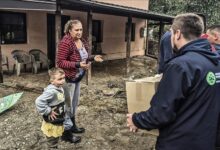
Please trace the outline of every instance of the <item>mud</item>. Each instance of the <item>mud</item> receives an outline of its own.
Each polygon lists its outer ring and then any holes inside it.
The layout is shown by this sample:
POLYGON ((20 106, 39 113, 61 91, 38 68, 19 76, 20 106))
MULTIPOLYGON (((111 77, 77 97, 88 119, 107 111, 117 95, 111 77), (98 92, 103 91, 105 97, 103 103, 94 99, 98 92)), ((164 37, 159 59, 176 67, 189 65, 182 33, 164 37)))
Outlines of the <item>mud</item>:
MULTIPOLYGON (((78 126, 82 126, 86 128, 86 132, 79 135, 83 138, 80 144, 72 144, 62 141, 59 144, 59 149, 64 149, 68 150, 72 149, 89 150, 153 150, 155 145, 156 137, 140 130, 138 133, 131 133, 126 126, 126 120, 127 108, 125 88, 125 81, 129 78, 125 74, 126 71, 125 66, 125 60, 117 60, 115 61, 106 61, 101 64, 94 64, 92 71, 92 79, 88 87, 85 83, 85 78, 81 83, 81 95, 80 102, 77 113, 77 118, 78 126)), ((34 103, 36 98, 47 85, 48 81, 47 71, 43 71, 38 74, 22 73, 20 77, 13 75, 4 75, 4 84, 0 84, 0 97, 2 97, 17 92, 24 92, 22 97, 15 106, 0 115, 0 149, 5 149, 28 150, 33 149, 44 150, 46 145, 44 136, 40 130, 41 122, 41 117, 36 112, 34 103)), ((132 59, 129 77, 134 79, 143 77, 150 76, 156 73, 156 61, 148 57, 136 57, 132 59)))

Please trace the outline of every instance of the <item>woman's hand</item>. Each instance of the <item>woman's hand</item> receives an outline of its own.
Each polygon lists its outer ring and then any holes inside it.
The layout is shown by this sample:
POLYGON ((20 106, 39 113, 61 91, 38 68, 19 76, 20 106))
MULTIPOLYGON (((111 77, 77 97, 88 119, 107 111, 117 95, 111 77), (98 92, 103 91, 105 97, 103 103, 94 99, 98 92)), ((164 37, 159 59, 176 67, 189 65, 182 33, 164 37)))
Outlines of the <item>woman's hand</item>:
POLYGON ((80 68, 85 69, 83 70, 88 70, 89 66, 90 68, 90 63, 87 64, 84 60, 83 62, 80 62, 80 68))
POLYGON ((97 62, 102 62, 103 60, 101 55, 95 55, 94 60, 97 62))

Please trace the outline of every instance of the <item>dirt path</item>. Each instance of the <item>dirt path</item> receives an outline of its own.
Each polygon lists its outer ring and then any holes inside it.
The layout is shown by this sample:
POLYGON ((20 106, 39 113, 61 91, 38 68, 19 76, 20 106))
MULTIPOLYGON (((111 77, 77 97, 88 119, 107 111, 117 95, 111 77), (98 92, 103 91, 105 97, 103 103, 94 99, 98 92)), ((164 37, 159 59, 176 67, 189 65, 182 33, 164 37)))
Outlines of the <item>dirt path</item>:
MULTIPOLYGON (((124 62, 120 60, 121 61, 109 61, 102 64, 94 64, 93 75, 90 87, 88 87, 83 80, 81 87, 81 93, 80 104, 78 108, 77 120, 79 125, 85 127, 87 131, 82 135, 82 142, 75 145, 61 141, 58 149, 62 149, 103 150, 152 150, 155 144, 155 136, 150 135, 142 131, 134 134, 129 132, 126 126, 126 120, 127 106, 126 101, 124 73, 125 73, 124 62)), ((5 80, 4 85, 8 85, 6 86, 0 85, 0 97, 16 92, 25 91, 19 102, 11 109, 0 115, 0 140, 0 149, 19 149, 24 150, 37 149, 41 150, 45 149, 44 137, 40 129, 41 121, 41 117, 36 112, 34 102, 39 93, 47 84, 48 79, 46 71, 35 75, 28 73, 24 73, 19 77, 13 76, 5 76, 5 80), (13 86, 17 88, 9 88, 13 86), (28 88, 32 90, 27 91, 28 88)), ((134 78, 138 78, 155 74, 156 61, 149 58, 143 57, 132 58, 131 72, 130 77, 134 78)))

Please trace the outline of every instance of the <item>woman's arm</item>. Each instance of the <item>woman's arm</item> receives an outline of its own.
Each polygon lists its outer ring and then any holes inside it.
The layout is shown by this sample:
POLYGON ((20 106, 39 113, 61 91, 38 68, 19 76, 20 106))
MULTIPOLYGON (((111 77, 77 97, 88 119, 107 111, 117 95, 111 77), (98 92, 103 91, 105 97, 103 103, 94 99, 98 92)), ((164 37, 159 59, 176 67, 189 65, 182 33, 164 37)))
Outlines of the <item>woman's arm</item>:
POLYGON ((57 66, 61 68, 66 69, 78 68, 80 67, 80 63, 79 65, 80 62, 76 62, 68 60, 69 54, 70 56, 69 52, 70 46, 67 42, 63 41, 61 41, 59 45, 59 48, 57 54, 57 66))

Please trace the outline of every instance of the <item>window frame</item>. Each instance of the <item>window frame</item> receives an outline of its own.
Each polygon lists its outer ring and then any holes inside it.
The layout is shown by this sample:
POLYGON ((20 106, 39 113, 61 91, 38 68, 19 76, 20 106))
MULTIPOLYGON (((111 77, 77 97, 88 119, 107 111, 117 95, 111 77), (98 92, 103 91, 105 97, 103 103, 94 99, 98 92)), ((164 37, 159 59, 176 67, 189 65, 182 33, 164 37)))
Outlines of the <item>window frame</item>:
MULTIPOLYGON (((2 11, 0 11, 0 15, 4 16, 2 17, 7 17, 7 15, 14 14, 12 15, 17 15, 16 19, 17 18, 21 18, 23 23, 24 24, 14 24, 16 25, 9 24, 5 24, 0 22, 0 43, 1 45, 14 44, 26 44, 27 42, 27 17, 26 13, 18 12, 2 11), (2 39, 5 39, 6 34, 4 30, 4 25, 8 27, 9 28, 8 30, 10 31, 8 31, 11 35, 9 36, 12 36, 11 32, 12 33, 14 32, 18 29, 13 29, 13 27, 18 28, 22 28, 18 31, 21 31, 24 36, 25 37, 19 37, 18 39, 14 39, 4 40, 4 43, 2 39), (2 31, 4 32, 1 32, 2 31)), ((14 19, 13 17, 12 19, 14 19)))

